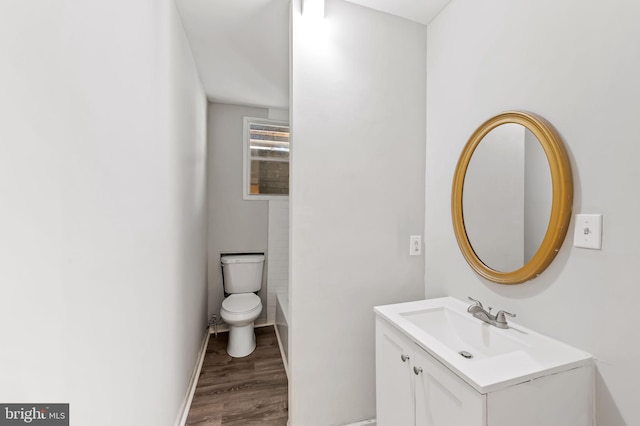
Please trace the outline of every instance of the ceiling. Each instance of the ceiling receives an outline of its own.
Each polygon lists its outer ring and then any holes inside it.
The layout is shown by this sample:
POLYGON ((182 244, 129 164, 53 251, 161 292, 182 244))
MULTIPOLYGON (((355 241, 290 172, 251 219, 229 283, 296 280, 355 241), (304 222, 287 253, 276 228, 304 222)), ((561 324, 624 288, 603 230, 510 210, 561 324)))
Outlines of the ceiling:
MULTIPOLYGON (((289 102, 289 0, 175 0, 184 26, 207 97, 214 102, 287 109, 289 102)), ((449 0, 349 0, 353 3, 427 24, 449 0)))
POLYGON ((450 0, 346 0, 353 3, 401 17, 427 25, 450 0))
POLYGON ((206 94, 210 101, 245 105, 281 108, 288 108, 289 98, 289 85, 288 81, 289 67, 288 51, 289 45, 289 0, 175 0, 178 8, 206 94))

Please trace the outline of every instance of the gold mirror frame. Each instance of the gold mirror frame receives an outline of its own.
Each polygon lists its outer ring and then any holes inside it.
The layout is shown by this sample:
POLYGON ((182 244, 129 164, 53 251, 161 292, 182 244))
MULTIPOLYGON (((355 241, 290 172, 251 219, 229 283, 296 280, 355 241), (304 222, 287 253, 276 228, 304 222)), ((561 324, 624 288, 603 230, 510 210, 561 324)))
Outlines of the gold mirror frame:
POLYGON ((494 116, 481 125, 472 135, 461 153, 455 172, 452 191, 452 218, 455 235, 463 255, 473 270, 486 279, 501 284, 518 284, 534 278, 541 274, 554 259, 562 244, 566 235, 571 217, 573 197, 573 187, 571 167, 567 153, 560 137, 551 124, 541 117, 528 112, 518 111, 509 111, 494 116), (472 248, 466 232, 463 213, 463 195, 465 175, 474 151, 488 133, 496 127, 510 123, 520 124, 534 134, 543 148, 549 164, 552 184, 552 204, 548 227, 543 240, 535 255, 523 267, 511 272, 502 272, 491 269, 481 261, 472 248))

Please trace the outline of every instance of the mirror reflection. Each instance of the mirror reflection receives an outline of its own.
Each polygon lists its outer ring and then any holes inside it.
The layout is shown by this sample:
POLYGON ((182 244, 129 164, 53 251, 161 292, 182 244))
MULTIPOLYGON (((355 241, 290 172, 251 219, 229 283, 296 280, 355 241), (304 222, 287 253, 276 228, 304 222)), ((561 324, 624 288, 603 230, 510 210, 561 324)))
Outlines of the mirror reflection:
POLYGON ((496 271, 505 272, 515 271, 528 263, 541 246, 549 224, 552 202, 552 179, 548 160, 541 144, 531 131, 521 124, 507 123, 496 127, 486 134, 474 151, 465 175, 462 205, 464 224, 469 241, 478 258, 488 267, 496 271))

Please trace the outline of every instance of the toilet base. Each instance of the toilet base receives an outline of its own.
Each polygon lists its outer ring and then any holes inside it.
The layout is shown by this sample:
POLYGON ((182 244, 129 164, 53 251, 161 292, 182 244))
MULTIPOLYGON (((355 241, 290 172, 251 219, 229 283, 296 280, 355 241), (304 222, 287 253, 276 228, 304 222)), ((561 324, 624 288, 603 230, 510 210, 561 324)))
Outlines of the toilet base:
POLYGON ((228 339, 227 352, 231 357, 238 358, 245 357, 251 354, 256 349, 256 341, 253 321, 250 324, 242 326, 230 326, 228 339))

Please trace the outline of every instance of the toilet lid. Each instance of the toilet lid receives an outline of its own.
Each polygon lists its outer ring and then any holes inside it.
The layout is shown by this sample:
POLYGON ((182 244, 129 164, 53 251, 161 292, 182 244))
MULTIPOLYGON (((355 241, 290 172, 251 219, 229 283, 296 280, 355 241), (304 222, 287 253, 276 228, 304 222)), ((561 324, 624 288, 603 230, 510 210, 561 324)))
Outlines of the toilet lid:
POLYGON ((261 301, 260 297, 253 293, 243 293, 241 294, 234 294, 228 297, 223 301, 222 306, 226 311, 239 313, 250 311, 254 309, 260 305, 261 301))

